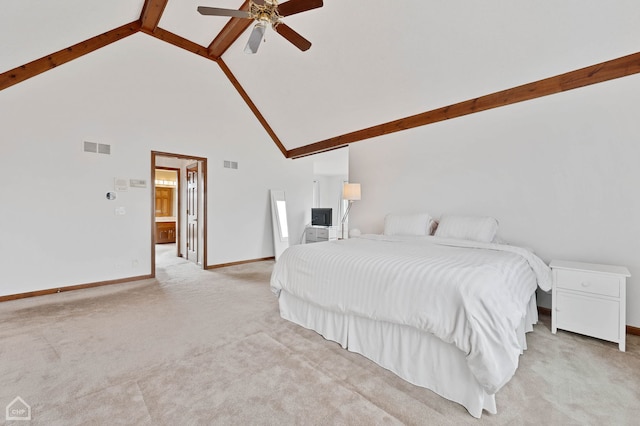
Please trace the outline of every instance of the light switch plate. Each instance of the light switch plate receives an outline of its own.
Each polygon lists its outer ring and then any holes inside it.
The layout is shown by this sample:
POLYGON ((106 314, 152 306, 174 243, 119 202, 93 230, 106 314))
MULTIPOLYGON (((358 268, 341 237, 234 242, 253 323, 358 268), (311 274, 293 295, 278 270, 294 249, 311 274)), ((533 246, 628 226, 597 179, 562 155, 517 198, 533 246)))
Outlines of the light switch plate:
POLYGON ((146 188, 147 186, 147 181, 143 179, 130 179, 129 183, 130 187, 142 188, 146 188))

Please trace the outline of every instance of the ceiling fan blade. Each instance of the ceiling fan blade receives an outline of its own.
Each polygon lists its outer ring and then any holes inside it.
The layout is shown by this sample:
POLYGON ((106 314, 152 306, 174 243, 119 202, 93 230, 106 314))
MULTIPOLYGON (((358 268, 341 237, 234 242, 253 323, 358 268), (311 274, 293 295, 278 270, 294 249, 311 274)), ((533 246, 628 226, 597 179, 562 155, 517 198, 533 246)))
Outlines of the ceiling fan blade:
POLYGON ((228 9, 216 8, 212 7, 200 6, 197 9, 200 14, 205 15, 226 16, 230 17, 245 18, 251 18, 250 12, 240 10, 228 9))
POLYGON ((282 16, 289 16, 298 13, 313 9, 318 8, 323 6, 323 0, 290 0, 286 2, 278 5, 278 13, 282 16))
POLYGON ((256 23, 250 35, 249 39, 245 47, 244 52, 248 54, 253 54, 257 53, 260 44, 263 39, 266 28, 266 23, 261 21, 256 23))
POLYGON ((310 48, 312 44, 307 40, 299 34, 284 23, 280 23, 275 27, 275 31, 286 39, 302 51, 306 51, 310 48))

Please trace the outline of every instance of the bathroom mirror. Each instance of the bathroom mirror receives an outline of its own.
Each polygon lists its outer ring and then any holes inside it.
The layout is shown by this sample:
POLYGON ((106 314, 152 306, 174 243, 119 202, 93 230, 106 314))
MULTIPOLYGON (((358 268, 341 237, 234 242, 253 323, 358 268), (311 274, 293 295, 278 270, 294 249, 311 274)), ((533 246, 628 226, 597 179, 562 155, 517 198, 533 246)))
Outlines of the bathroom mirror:
POLYGON ((274 246, 275 258, 277 262, 280 255, 289 245, 289 232, 288 228, 286 204, 285 194, 283 190, 271 190, 271 208, 274 246))

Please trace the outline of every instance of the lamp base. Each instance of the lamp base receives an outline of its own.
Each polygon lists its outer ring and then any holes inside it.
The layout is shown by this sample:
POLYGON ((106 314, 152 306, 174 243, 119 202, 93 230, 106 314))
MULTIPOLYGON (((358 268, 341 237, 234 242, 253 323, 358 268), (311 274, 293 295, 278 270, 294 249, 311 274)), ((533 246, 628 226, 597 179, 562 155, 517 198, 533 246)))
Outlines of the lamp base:
POLYGON ((351 201, 350 199, 346 210, 341 221, 341 238, 344 239, 345 239, 345 235, 344 231, 345 227, 345 223, 348 217, 349 212, 353 203, 352 199, 351 201))

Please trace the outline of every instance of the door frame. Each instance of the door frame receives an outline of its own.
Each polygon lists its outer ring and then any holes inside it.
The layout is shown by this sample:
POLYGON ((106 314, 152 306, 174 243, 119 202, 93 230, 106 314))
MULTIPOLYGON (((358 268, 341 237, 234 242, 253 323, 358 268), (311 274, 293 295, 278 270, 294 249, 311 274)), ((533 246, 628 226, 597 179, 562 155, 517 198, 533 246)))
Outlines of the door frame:
MULTIPOLYGON (((165 157, 176 158, 182 160, 189 160, 201 163, 201 171, 198 183, 202 185, 202 201, 201 199, 203 216, 202 221, 199 220, 199 226, 202 226, 202 261, 199 266, 203 269, 207 269, 207 204, 207 158, 184 154, 178 154, 159 151, 151 151, 150 207, 151 227, 150 249, 151 255, 151 276, 155 278, 156 274, 155 239, 155 177, 156 161, 157 157, 165 157)), ((181 194, 179 191, 178 196, 178 203, 181 207, 181 194)), ((179 171, 178 176, 179 181, 181 177, 179 171)), ((180 237, 177 231, 176 238, 180 237)), ((177 229, 181 226, 177 224, 177 229)), ((178 217, 181 217, 178 211, 178 217)))

